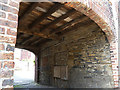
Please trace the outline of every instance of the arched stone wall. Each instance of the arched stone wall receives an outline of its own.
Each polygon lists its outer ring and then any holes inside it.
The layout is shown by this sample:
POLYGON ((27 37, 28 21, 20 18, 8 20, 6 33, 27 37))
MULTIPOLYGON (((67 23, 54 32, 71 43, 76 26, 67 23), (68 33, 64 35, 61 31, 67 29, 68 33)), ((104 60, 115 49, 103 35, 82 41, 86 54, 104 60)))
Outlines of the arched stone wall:
POLYGON ((58 87, 63 88, 65 87, 70 88, 110 88, 114 87, 114 86, 111 63, 110 54, 110 45, 106 36, 104 32, 94 23, 93 24, 87 25, 87 27, 83 25, 78 28, 67 33, 63 35, 64 39, 63 41, 56 42, 52 41, 47 43, 42 46, 41 47, 41 52, 40 57, 41 55, 40 63, 41 61, 40 67, 41 65, 40 76, 40 84, 51 84, 58 87), (95 30, 94 32, 90 33, 91 30, 95 30), (53 68, 57 68, 57 70, 53 70, 53 68), (65 72, 68 72, 66 75, 65 72), (57 74, 57 75, 55 74, 56 72, 57 74), (60 67, 60 71, 59 69, 60 67))
POLYGON ((106 34, 109 41, 109 42, 114 41, 116 36, 115 35, 116 31, 115 33, 113 21, 112 17, 113 19, 111 4, 108 2, 105 3, 105 1, 101 3, 99 1, 93 0, 92 2, 89 0, 86 2, 82 0, 79 2, 70 2, 66 3, 66 5, 71 7, 75 9, 80 12, 81 12, 87 16, 99 25, 101 28, 106 34), (108 15, 111 17, 106 16, 108 15), (106 11, 110 10, 109 11, 109 12, 106 11))
POLYGON ((76 10, 81 12, 90 18, 100 26, 100 27, 106 35, 108 39, 110 44, 111 58, 112 63, 113 75, 114 79, 115 87, 118 87, 118 52, 117 43, 118 45, 117 38, 117 33, 118 33, 116 29, 115 30, 115 26, 114 22, 115 22, 113 19, 112 4, 111 2, 107 0, 103 1, 93 0, 94 1, 89 0, 85 1, 83 0, 78 1, 80 2, 69 2, 65 4, 67 5, 76 9, 76 10))

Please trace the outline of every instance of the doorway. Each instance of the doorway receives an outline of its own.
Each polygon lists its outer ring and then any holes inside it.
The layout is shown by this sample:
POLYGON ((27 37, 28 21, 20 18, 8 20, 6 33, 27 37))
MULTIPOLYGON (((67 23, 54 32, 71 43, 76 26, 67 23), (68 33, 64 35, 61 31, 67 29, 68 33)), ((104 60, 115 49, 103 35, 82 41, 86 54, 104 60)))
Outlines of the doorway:
POLYGON ((16 87, 29 84, 34 83, 35 73, 35 55, 31 52, 27 50, 21 49, 16 48, 15 51, 15 57, 14 58, 15 62, 15 66, 14 70, 15 68, 14 75, 14 86, 16 86, 16 87))

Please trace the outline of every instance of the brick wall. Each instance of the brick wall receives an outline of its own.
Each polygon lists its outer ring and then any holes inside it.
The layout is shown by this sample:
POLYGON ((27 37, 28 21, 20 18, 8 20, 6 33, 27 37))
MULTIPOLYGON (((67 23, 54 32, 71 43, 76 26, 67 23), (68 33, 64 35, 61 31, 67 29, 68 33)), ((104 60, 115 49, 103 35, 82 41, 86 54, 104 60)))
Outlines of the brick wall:
POLYGON ((14 52, 13 52, 15 47, 16 39, 17 25, 18 21, 17 23, 19 4, 16 0, 0 0, 0 88, 6 88, 6 87, 8 88, 13 87, 13 81, 14 65, 14 52))
MULTIPOLYGON (((53 85, 59 87, 69 87, 73 88, 77 87, 82 88, 92 88, 90 87, 99 88, 109 88, 114 87, 114 85, 112 73, 112 68, 110 50, 110 45, 106 36, 102 31, 100 28, 96 28, 97 26, 96 24, 92 24, 92 25, 85 27, 86 26, 81 26, 76 30, 70 32, 64 35, 63 34, 64 40, 60 42, 56 42, 54 41, 44 44, 45 45, 41 47, 41 52, 40 57, 41 55, 40 62, 41 60, 40 67, 40 83, 42 84, 46 84, 53 85), (68 72, 67 76, 68 78, 67 80, 63 78, 61 80, 61 75, 64 71, 64 69, 61 71, 60 76, 60 78, 58 74, 58 77, 54 77, 54 69, 56 66, 62 68, 60 67, 67 66, 68 68, 68 72), (87 31, 89 31, 94 30, 95 28, 97 29, 93 32, 91 33, 87 31)), ((63 75, 66 79, 66 75, 67 74, 63 75)), ((57 73, 59 73, 58 70, 57 73)))
MULTIPOLYGON (((118 36, 119 34, 118 38, 120 38, 120 14, 119 14, 118 15, 118 36)), ((119 66, 119 82, 120 82, 120 52, 118 52, 119 56, 118 54, 119 66)), ((120 13, 120 0, 118 3, 118 10, 117 8, 118 12, 118 13, 120 13)), ((118 50, 120 50, 120 39, 118 39, 118 50)), ((119 87, 120 87, 120 83, 119 83, 119 87)))
POLYGON ((82 0, 79 2, 70 2, 66 3, 66 5, 72 7, 88 16, 89 17, 98 24, 101 28, 106 34, 109 41, 111 41, 115 39, 116 32, 114 28, 114 23, 112 9, 112 3, 110 1, 106 0, 101 0, 103 1, 99 0, 92 0, 92 1, 90 0, 86 1, 82 0))

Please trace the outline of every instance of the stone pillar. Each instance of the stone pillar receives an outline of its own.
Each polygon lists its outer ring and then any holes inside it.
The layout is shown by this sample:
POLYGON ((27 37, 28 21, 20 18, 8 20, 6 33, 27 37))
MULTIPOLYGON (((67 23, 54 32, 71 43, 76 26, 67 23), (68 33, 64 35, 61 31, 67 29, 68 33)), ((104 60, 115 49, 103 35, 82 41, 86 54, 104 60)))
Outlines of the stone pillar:
POLYGON ((16 40, 17 29, 18 19, 18 18, 19 2, 16 0, 0 0, 0 89, 3 88, 12 88, 13 86, 13 81, 14 65, 14 51, 16 40))

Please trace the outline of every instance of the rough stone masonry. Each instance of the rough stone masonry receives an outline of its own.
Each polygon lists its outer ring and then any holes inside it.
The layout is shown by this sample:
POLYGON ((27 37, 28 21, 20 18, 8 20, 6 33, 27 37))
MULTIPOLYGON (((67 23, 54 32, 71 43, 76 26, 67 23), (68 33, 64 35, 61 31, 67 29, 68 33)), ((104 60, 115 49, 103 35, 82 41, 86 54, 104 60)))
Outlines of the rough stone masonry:
MULTIPOLYGON (((106 0, 102 2, 101 1, 93 0, 83 1, 85 0, 81 0, 78 2, 69 2, 65 4, 67 5, 76 9, 76 10, 81 12, 87 16, 95 22, 101 29, 96 29, 96 30, 93 35, 90 36, 85 38, 81 38, 80 39, 79 34, 84 35, 86 33, 80 32, 79 32, 82 27, 76 30, 71 32, 64 36, 63 41, 59 42, 59 43, 54 41, 42 46, 41 50, 39 54, 40 66, 41 66, 40 70, 40 75, 39 79, 40 83, 52 85, 60 87, 114 87, 118 87, 118 80, 119 82, 118 73, 118 50, 117 43, 118 45, 117 37, 117 33, 118 33, 115 26, 116 26, 114 22, 117 22, 113 18, 114 15, 112 10, 113 10, 112 6, 114 3, 110 0, 106 0), (61 70, 64 70, 64 75, 60 74, 61 70), (57 74, 56 72, 57 69, 57 74)), ((13 86, 13 82, 14 76, 13 78, 14 66, 14 49, 16 41, 16 36, 18 20, 19 2, 22 0, 0 0, 0 88, 12 88, 13 86)), ((93 30, 92 26, 89 30, 93 30)), ((87 28, 83 28, 84 31, 87 28)), ((117 6, 116 9, 117 11, 117 6)), ((97 25, 92 25, 95 26, 97 25)))
POLYGON ((72 31, 64 35, 63 34, 64 40, 60 42, 51 42, 47 43, 41 47, 40 60, 40 79, 39 79, 41 84, 48 84, 53 85, 58 87, 67 88, 112 88, 114 87, 114 83, 112 73, 112 66, 110 57, 110 45, 108 41, 104 32, 95 24, 92 24, 87 27, 84 26, 84 25, 75 30, 72 31), (55 68, 58 67, 58 68, 55 72, 54 68, 55 68), (55 73, 59 74, 55 76, 54 75, 55 73), (89 31, 88 33, 86 32, 88 29, 89 31), (59 69, 60 67, 60 72, 58 71, 59 69), (91 30, 92 32, 91 34, 90 32, 91 30), (65 68, 66 66, 66 70, 65 68))

